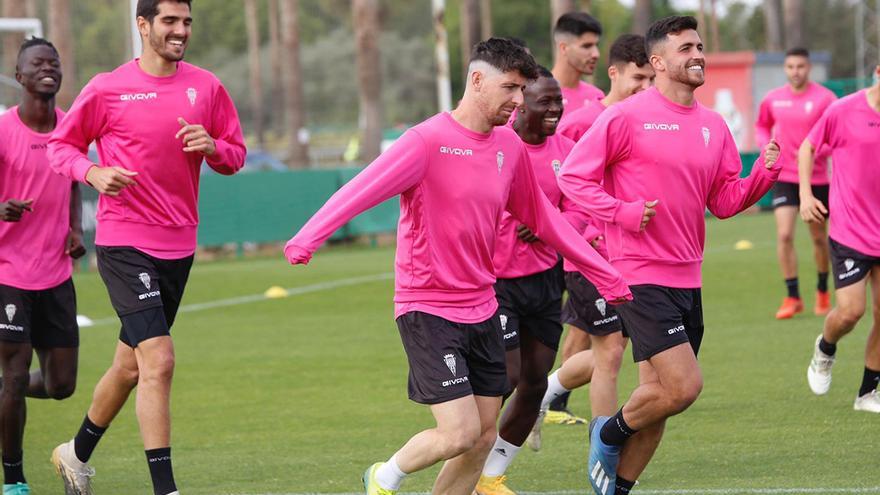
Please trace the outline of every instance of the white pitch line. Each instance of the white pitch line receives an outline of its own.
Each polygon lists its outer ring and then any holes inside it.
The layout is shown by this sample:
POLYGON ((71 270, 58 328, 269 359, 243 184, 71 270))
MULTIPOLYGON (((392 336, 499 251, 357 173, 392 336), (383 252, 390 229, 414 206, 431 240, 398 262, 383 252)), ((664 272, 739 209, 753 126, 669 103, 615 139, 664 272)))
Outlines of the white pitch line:
MULTIPOLYGON (((813 494, 880 494, 880 486, 860 488, 729 488, 707 489, 640 489, 633 493, 641 495, 790 495, 813 494)), ((588 495, 586 490, 563 490, 561 491, 535 492, 516 492, 522 495, 588 495)), ((307 493, 267 493, 258 495, 363 495, 364 492, 336 493, 305 492, 307 493)), ((427 495, 427 492, 402 492, 398 495, 427 495)))
MULTIPOLYGON (((383 273, 324 282, 285 289, 288 297, 328 290, 371 282, 393 279, 394 273, 383 273)), ((273 299, 267 297, 263 294, 253 294, 200 303, 184 305, 179 308, 178 313, 195 312, 224 307, 253 303, 273 299)), ((120 322, 117 317, 109 317, 95 320, 92 326, 108 325, 120 322)))

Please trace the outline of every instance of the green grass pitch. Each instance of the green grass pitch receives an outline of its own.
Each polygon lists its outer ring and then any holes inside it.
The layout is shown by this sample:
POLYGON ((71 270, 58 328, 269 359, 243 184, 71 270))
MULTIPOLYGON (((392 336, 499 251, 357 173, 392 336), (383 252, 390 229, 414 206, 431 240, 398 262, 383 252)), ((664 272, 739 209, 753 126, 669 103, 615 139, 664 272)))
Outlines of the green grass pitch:
MULTIPOLYGON (((386 279, 276 299, 179 314, 173 333, 178 357, 173 392, 173 452, 177 482, 183 494, 350 493, 361 491, 360 476, 366 466, 391 455, 413 433, 433 424, 427 409, 406 400, 407 365, 392 316, 392 280, 386 279)), ((776 262, 772 215, 761 214, 725 221, 709 220, 704 287, 706 334, 700 359, 706 383, 701 397, 690 410, 670 420, 663 444, 640 481, 643 492, 710 489, 717 493, 734 493, 746 489, 862 489, 867 494, 880 484, 877 468, 880 416, 852 411, 852 402, 861 379, 863 347, 870 322, 867 317, 840 346, 832 390, 825 398, 811 395, 804 375, 822 319, 812 315, 812 290, 816 281, 805 229, 799 224, 798 243, 807 314, 780 323, 772 318, 784 289, 776 262), (737 252, 732 245, 741 238, 753 241, 754 249, 737 252)), ((196 263, 184 301, 185 305, 260 293, 270 286, 293 287, 392 272, 393 249, 335 249, 320 253, 308 267, 288 267, 280 255, 273 259, 196 263)), ((63 402, 30 400, 25 443, 25 470, 34 493, 60 493, 61 489, 48 461, 52 447, 73 437, 87 408, 94 385, 111 360, 118 333, 118 323, 83 329, 77 393, 63 402)), ((585 491, 586 427, 546 426, 543 451, 537 454, 525 449, 510 468, 509 487, 530 492, 585 491)), ((98 472, 93 484, 99 494, 152 493, 131 397, 91 459, 98 472)), ((98 320, 114 316, 97 273, 76 274, 80 312, 98 320)), ((410 477, 402 488, 409 492, 429 491, 436 468, 410 477)), ((619 386, 624 399, 635 384, 635 365, 626 358, 619 386)), ((574 393, 571 404, 578 414, 589 415, 586 390, 574 393)))

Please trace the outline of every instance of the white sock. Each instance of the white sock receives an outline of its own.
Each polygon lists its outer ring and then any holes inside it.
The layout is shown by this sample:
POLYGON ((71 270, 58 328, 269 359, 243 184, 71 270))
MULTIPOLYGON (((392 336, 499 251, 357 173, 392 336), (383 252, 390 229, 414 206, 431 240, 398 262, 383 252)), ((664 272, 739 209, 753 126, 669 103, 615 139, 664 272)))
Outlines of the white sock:
POLYGON ((548 387, 542 400, 541 409, 545 410, 549 407, 550 403, 558 397, 570 391, 561 385, 558 377, 559 371, 558 369, 548 377, 548 387))
POLYGON ((483 471, 483 475, 489 477, 495 477, 503 475, 508 467, 522 447, 514 445, 506 441, 499 435, 485 464, 483 471))
POLYGON ((377 482, 381 488, 388 490, 398 490, 403 480, 407 475, 400 468, 396 459, 397 453, 390 459, 381 465, 377 470, 375 476, 377 482))

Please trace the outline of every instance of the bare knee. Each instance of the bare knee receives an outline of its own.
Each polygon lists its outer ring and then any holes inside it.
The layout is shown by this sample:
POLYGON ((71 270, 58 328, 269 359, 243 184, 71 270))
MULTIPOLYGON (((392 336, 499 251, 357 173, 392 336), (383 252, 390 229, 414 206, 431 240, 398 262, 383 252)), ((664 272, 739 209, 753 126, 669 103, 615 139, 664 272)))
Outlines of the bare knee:
POLYGON ((780 245, 789 246, 793 246, 794 242, 794 232, 789 230, 790 231, 781 231, 777 233, 777 240, 780 245))
POLYGON ((480 442, 482 437, 479 422, 475 421, 466 423, 448 431, 442 432, 440 444, 444 459, 452 458, 457 456, 474 448, 480 442))
POLYGON ((864 314, 866 308, 862 305, 856 304, 848 304, 846 305, 838 306, 836 312, 836 317, 841 326, 847 328, 851 328, 855 326, 864 314))
POLYGON ((164 352, 160 355, 151 357, 149 365, 144 368, 141 372, 141 381, 148 382, 167 383, 172 380, 175 363, 175 359, 172 352, 164 352))
POLYGON ((73 395, 76 387, 76 381, 74 376, 72 379, 68 378, 62 380, 52 381, 51 383, 47 383, 46 387, 46 391, 49 397, 55 400, 62 400, 68 398, 73 395))
POLYGON ((596 355, 596 369, 601 372, 604 376, 611 378, 616 379, 619 373, 622 363, 625 348, 622 346, 618 347, 616 346, 608 349, 596 355))
POLYGON ((677 414, 682 412, 692 405, 698 398, 702 390, 703 382, 701 377, 696 377, 682 383, 677 384, 673 389, 669 390, 669 399, 671 403, 672 414, 677 414))
POLYGON ((488 453, 494 445, 497 437, 497 430, 494 426, 482 432, 472 449, 476 450, 484 454, 488 453))
POLYGON ((123 383, 133 389, 138 384, 139 378, 139 371, 136 367, 132 368, 115 363, 111 366, 110 371, 114 376, 116 380, 123 383))

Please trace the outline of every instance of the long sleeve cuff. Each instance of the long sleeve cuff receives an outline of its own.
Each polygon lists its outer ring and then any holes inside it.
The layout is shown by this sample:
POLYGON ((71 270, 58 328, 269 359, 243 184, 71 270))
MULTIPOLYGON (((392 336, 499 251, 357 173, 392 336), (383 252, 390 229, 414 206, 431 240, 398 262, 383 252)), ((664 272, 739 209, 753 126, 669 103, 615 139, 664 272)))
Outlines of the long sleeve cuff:
POLYGON ((88 171, 94 164, 89 160, 85 157, 80 157, 76 159, 71 167, 71 172, 72 178, 87 185, 86 176, 88 171))
POLYGON ((641 228, 641 224, 644 213, 644 201, 636 201, 634 202, 621 202, 616 211, 614 217, 614 223, 631 232, 639 232, 641 228))
POLYGON ((294 265, 299 264, 308 264, 312 256, 312 253, 302 247, 295 245, 292 238, 285 246, 284 253, 288 262, 294 265))

